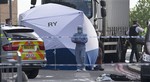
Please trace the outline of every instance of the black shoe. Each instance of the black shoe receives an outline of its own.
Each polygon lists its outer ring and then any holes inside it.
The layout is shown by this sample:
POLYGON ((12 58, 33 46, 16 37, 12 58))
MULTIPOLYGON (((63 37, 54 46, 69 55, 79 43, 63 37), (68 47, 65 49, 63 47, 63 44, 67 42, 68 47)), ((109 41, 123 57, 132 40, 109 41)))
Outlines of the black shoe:
POLYGON ((137 62, 131 61, 128 63, 135 63, 137 62))
POLYGON ((93 70, 99 70, 99 67, 97 66, 93 68, 95 69, 93 70))
POLYGON ((104 67, 103 69, 101 66, 98 66, 94 67, 94 70, 97 70, 104 71, 104 67))
POLYGON ((100 71, 104 71, 104 68, 100 67, 99 69, 100 71))

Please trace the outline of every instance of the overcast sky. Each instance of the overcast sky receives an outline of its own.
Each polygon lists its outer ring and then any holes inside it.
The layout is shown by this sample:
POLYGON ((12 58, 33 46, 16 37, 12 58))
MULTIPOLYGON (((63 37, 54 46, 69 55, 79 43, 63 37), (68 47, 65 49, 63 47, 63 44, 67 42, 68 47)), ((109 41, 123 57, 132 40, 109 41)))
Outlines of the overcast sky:
POLYGON ((139 0, 130 0, 130 8, 136 7, 135 6, 139 0))
MULTIPOLYGON (((30 10, 31 5, 31 3, 30 5, 31 0, 18 0, 18 14, 22 13, 28 10, 29 8, 30 10)), ((41 4, 41 0, 37 0, 37 4, 35 5, 40 5, 41 4)))
MULTIPOLYGON (((30 10, 30 5, 31 7, 30 2, 32 0, 18 0, 18 14, 22 13, 28 10, 29 8, 30 10)), ((133 8, 136 4, 138 1, 139 0, 130 0, 130 8, 133 8)), ((37 4, 35 5, 40 5, 41 1, 42 0, 37 0, 37 4)))

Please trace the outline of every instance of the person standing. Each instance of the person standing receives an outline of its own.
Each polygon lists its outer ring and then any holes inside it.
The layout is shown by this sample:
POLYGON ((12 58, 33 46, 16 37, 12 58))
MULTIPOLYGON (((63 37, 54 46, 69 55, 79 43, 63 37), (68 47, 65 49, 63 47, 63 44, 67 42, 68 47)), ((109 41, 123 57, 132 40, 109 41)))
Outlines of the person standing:
POLYGON ((85 66, 85 59, 86 51, 85 53, 86 47, 85 43, 86 44, 88 40, 87 38, 87 34, 85 34, 84 35, 82 26, 78 26, 77 30, 77 34, 76 32, 71 39, 73 43, 76 43, 75 52, 76 59, 77 65, 77 71, 82 71, 80 70, 86 71, 85 66))
POLYGON ((99 41, 99 54, 96 61, 96 64, 98 64, 95 68, 94 66, 94 70, 97 70, 104 71, 104 68, 102 68, 102 64, 104 52, 104 47, 102 41, 99 41))
POLYGON ((120 62, 125 63, 127 50, 130 45, 130 42, 127 40, 129 39, 121 38, 120 39, 122 45, 121 46, 121 51, 122 49, 121 53, 121 57, 120 62))
POLYGON ((133 57, 135 53, 135 56, 138 63, 140 57, 137 46, 136 40, 137 40, 136 36, 139 36, 139 33, 144 31, 144 29, 140 27, 140 26, 137 21, 133 21, 133 25, 130 27, 129 31, 128 35, 129 33, 130 38, 129 39, 130 44, 131 42, 132 48, 132 49, 130 57, 130 63, 133 63, 133 57))

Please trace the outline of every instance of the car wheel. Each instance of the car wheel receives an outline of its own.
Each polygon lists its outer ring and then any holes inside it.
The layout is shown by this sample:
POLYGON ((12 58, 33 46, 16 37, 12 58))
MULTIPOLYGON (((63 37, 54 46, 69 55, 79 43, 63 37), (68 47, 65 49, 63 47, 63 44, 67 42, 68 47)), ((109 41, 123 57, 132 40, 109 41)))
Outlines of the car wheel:
POLYGON ((33 69, 35 70, 25 71, 25 72, 27 76, 29 79, 33 79, 36 78, 37 74, 38 76, 39 70, 40 69, 33 69))

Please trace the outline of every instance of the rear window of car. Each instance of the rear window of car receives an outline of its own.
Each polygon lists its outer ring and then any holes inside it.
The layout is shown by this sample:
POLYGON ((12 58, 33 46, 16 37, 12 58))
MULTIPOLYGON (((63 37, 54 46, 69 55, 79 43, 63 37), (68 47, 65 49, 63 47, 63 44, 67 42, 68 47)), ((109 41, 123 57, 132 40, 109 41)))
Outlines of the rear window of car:
POLYGON ((7 38, 11 38, 11 40, 37 40, 37 37, 33 34, 35 34, 33 29, 14 29, 10 30, 4 30, 4 34, 5 34, 7 38))

